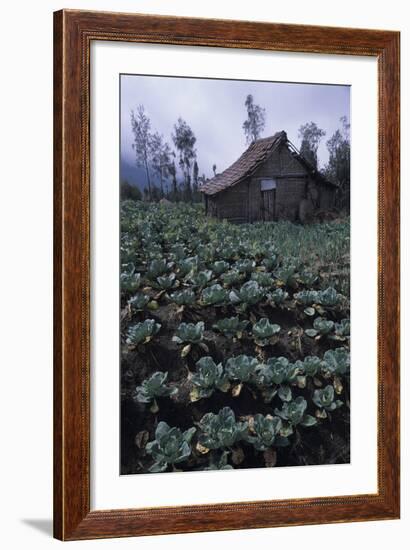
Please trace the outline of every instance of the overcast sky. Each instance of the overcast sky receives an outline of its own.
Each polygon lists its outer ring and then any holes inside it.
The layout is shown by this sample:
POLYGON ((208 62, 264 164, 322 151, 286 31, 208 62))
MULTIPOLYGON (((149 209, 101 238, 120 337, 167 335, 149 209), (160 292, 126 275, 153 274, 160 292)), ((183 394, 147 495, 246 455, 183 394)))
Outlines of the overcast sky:
POLYGON ((242 127, 247 115, 244 103, 247 95, 252 93, 255 102, 266 109, 266 126, 262 137, 271 135, 278 131, 285 130, 290 140, 299 148, 298 128, 303 124, 313 121, 327 133, 318 150, 319 165, 323 166, 328 160, 326 142, 340 125, 340 118, 346 115, 350 121, 350 90, 349 86, 248 81, 128 75, 121 75, 121 159, 133 165, 135 156, 132 146, 133 139, 130 121, 130 112, 142 104, 151 120, 151 130, 160 132, 174 149, 171 136, 175 122, 180 116, 190 125, 197 139, 196 145, 199 169, 199 173, 211 177, 213 164, 217 164, 217 171, 221 172, 236 160, 246 148, 245 136, 242 127))

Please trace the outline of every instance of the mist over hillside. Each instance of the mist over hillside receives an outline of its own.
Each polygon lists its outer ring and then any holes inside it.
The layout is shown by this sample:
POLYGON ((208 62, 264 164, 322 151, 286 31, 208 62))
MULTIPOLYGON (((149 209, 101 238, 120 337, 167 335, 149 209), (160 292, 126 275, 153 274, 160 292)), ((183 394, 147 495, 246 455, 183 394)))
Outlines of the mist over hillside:
MULTIPOLYGON (((132 164, 125 159, 121 157, 120 168, 120 182, 128 182, 129 184, 139 188, 142 192, 147 186, 147 180, 145 170, 141 167, 139 167, 134 164, 132 164)), ((152 176, 152 180, 156 182, 156 178, 152 176)))

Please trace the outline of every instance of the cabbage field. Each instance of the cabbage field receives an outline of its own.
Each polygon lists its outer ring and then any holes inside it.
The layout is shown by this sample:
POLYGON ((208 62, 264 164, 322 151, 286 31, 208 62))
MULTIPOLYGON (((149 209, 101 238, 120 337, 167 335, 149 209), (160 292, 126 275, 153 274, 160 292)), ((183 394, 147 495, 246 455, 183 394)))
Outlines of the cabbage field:
POLYGON ((308 225, 276 222, 235 225, 206 217, 201 205, 151 203, 124 201, 121 208, 121 474, 347 463, 350 459, 349 429, 350 349, 350 227, 348 218, 308 225))

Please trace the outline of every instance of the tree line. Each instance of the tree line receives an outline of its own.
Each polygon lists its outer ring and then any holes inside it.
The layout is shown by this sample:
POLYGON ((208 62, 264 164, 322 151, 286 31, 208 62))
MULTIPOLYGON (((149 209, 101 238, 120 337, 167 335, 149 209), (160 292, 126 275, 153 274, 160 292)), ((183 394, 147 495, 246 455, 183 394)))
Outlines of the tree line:
MULTIPOLYGON (((136 164, 144 169, 147 183, 144 193, 146 200, 159 200, 163 198, 174 201, 197 202, 201 200, 200 186, 208 178, 203 174, 199 176, 195 134, 187 122, 180 117, 174 125, 171 137, 173 147, 157 132, 152 130, 151 121, 143 105, 139 105, 135 111, 131 111, 131 127, 134 140, 132 145, 135 155, 136 164)), ((325 177, 338 185, 336 200, 336 207, 350 211, 350 125, 346 117, 341 117, 340 128, 325 142, 329 155, 328 163, 319 170, 317 152, 322 139, 326 136, 326 132, 313 121, 300 126, 298 134, 300 141, 300 152, 313 168, 322 172, 325 177)), ((242 126, 247 146, 261 137, 265 129, 266 121, 266 109, 255 103, 252 95, 248 94, 245 100, 246 118, 242 126)), ((122 191, 127 198, 142 198, 141 191, 123 182, 122 191)), ((213 174, 217 176, 217 167, 215 162, 212 167, 213 174)))
MULTIPOLYGON (((186 121, 179 117, 175 125, 171 137, 174 148, 165 140, 162 134, 152 130, 151 121, 143 105, 139 105, 135 111, 131 111, 131 127, 134 140, 132 146, 134 150, 136 164, 145 170, 147 186, 144 190, 145 198, 150 201, 165 198, 172 200, 200 201, 199 185, 200 181, 197 154, 195 147, 196 141, 196 136, 186 121), (178 182, 177 162, 183 179, 178 182)), ((133 191, 126 185, 129 193, 138 196, 138 191, 133 191)))

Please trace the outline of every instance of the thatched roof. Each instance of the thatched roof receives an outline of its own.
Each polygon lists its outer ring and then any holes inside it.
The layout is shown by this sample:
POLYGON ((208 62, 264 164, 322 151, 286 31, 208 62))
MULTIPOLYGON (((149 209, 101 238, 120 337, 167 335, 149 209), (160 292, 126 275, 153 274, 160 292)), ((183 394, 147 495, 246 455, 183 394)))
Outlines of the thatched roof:
POLYGON ((226 189, 235 185, 249 176, 255 171, 280 144, 287 144, 293 156, 298 159, 301 163, 313 177, 317 177, 322 183, 333 185, 324 178, 322 174, 312 168, 308 162, 303 158, 293 145, 289 142, 285 131, 280 131, 269 137, 259 139, 252 143, 246 151, 229 167, 224 171, 205 183, 200 187, 200 191, 208 195, 214 195, 226 189))

